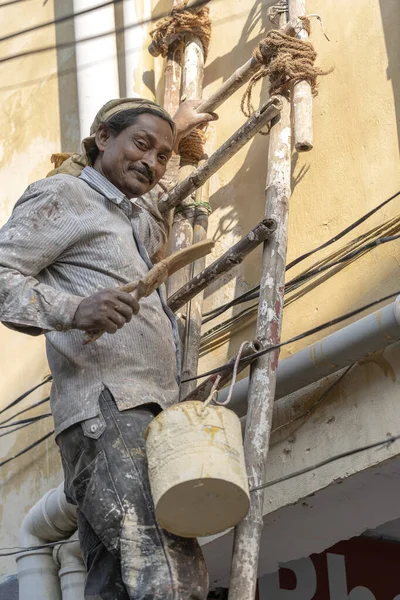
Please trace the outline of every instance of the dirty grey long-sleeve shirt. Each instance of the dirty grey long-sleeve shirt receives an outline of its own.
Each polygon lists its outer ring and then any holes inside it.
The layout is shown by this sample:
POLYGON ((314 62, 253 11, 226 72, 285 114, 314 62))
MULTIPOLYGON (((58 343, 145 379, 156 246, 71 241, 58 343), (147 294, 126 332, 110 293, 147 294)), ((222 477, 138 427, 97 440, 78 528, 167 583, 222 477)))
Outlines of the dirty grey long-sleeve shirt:
POLYGON ((179 343, 175 318, 166 305, 162 288, 140 301, 140 313, 115 334, 105 334, 93 344, 82 345, 84 332, 71 328, 72 319, 82 299, 104 288, 117 287, 145 275, 152 266, 149 257, 157 251, 165 235, 162 225, 142 204, 141 199, 133 203, 96 170, 86 167, 79 178, 68 175, 57 175, 31 184, 17 203, 9 220, 0 231, 0 320, 19 326, 37 327, 45 331, 48 361, 54 380, 51 393, 51 403, 57 434, 73 424, 97 415, 99 393, 106 386, 114 396, 118 407, 121 411, 152 401, 165 408, 178 400, 179 343))

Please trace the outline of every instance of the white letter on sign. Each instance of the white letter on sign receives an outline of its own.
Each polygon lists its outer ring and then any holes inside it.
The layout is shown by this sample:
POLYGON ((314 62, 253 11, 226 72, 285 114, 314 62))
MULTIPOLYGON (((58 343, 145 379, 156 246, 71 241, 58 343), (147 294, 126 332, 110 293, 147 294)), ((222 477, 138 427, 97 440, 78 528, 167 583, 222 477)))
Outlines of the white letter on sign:
POLYGON ((279 572, 264 576, 260 580, 259 584, 260 596, 260 600, 312 600, 316 592, 317 586, 317 581, 314 566, 310 558, 302 558, 302 559, 284 564, 284 568, 293 571, 296 577, 296 588, 293 590, 281 590, 279 580, 279 572))
POLYGON ((328 574, 330 595, 330 600, 376 600, 374 595, 367 587, 358 586, 348 593, 346 574, 345 557, 341 555, 327 553, 328 574))

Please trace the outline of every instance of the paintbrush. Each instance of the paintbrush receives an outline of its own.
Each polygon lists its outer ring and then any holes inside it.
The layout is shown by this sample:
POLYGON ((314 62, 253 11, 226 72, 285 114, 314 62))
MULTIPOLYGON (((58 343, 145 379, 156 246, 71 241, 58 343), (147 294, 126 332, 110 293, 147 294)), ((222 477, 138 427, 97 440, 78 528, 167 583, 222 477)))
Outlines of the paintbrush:
MULTIPOLYGON (((205 240, 178 251, 157 263, 141 280, 130 282, 120 287, 121 291, 132 294, 138 302, 142 298, 150 295, 172 274, 196 260, 209 254, 212 250, 214 246, 214 242, 210 240, 205 240)), ((93 342, 100 338, 105 332, 104 330, 95 330, 97 331, 85 332, 83 343, 85 345, 93 342)))

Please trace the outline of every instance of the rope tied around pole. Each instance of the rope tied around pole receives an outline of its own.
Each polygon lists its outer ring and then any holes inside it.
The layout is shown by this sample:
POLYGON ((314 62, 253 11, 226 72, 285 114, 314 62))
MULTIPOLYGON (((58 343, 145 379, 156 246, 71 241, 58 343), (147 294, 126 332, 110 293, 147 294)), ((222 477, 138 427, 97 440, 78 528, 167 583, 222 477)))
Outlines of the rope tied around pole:
POLYGON ((204 155, 204 150, 203 146, 206 140, 206 136, 204 131, 198 128, 193 130, 190 134, 183 138, 180 142, 178 151, 180 155, 181 159, 181 164, 197 164, 201 159, 204 155))
MULTIPOLYGON (((329 74, 332 70, 325 71, 315 65, 317 54, 311 42, 293 37, 279 30, 272 29, 254 50, 253 55, 260 63, 260 68, 250 80, 241 102, 241 110, 247 118, 252 112, 251 100, 254 87, 258 81, 268 75, 270 82, 269 95, 281 95, 289 99, 292 86, 301 81, 307 81, 310 85, 314 97, 318 94, 317 85, 317 77, 329 74)), ((309 35, 311 31, 309 17, 301 17, 304 28, 309 35)))
POLYGON ((184 206, 180 205, 178 205, 175 209, 175 214, 186 212, 188 209, 192 208, 196 209, 197 208, 203 209, 209 216, 212 212, 212 208, 210 203, 209 202, 199 201, 193 201, 193 202, 189 204, 185 204, 184 206))
POLYGON ((211 36, 211 21, 209 15, 209 8, 205 6, 200 9, 186 9, 186 0, 181 7, 172 10, 171 15, 160 20, 155 29, 150 32, 153 44, 162 56, 166 58, 170 45, 189 34, 199 38, 203 47, 205 61, 206 60, 211 36))

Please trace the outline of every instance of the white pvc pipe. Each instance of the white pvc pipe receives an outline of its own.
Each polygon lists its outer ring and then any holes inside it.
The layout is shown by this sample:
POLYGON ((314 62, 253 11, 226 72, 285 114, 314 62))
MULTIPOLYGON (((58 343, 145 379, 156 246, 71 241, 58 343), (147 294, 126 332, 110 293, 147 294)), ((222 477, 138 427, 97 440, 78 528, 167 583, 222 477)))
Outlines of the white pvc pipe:
POLYGON ((19 600, 62 600, 60 582, 58 574, 58 568, 55 564, 52 557, 52 549, 44 549, 39 551, 34 551, 20 555, 17 559, 18 576, 19 600))
MULTIPOLYGON (((75 18, 76 59, 79 107, 79 117, 81 138, 89 134, 90 126, 98 110, 109 100, 119 97, 119 86, 116 39, 115 32, 114 6, 110 5, 75 18), (109 35, 85 42, 79 40, 109 32, 114 32, 109 35)), ((73 0, 73 8, 75 13, 100 4, 99 0, 73 0)))
MULTIPOLYGON (((400 295, 394 302, 337 331, 291 356, 279 362, 277 376, 275 400, 286 396, 342 369, 360 360, 370 354, 386 347, 400 340, 400 295)), ((249 379, 245 377, 234 386, 230 407, 241 417, 247 413, 247 399, 249 379)), ((229 387, 220 391, 219 400, 223 402, 227 398, 229 387)))
POLYGON ((53 558, 55 563, 60 566, 59 575, 62 594, 62 600, 84 600, 84 593, 86 574, 86 568, 83 561, 78 538, 77 531, 70 539, 76 542, 60 545, 54 548, 53 558))
MULTIPOLYGON (((76 508, 67 502, 63 490, 63 482, 58 487, 48 492, 33 506, 24 519, 20 528, 19 543, 22 547, 41 545, 67 538, 77 529, 76 508)), ((17 564, 19 588, 19 600, 62 600, 61 590, 58 569, 53 560, 53 550, 51 547, 26 552, 17 557, 17 564)))

